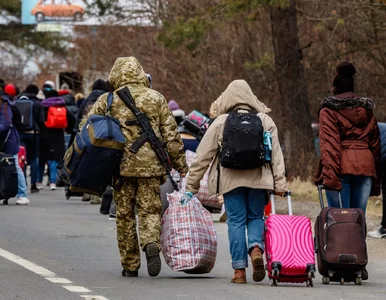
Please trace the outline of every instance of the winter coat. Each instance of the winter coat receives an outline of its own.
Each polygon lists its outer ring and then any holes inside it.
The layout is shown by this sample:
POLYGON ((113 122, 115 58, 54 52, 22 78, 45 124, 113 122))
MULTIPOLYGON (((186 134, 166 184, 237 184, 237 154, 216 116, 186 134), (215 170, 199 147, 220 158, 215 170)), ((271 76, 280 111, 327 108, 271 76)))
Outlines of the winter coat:
MULTIPOLYGON (((358 97, 351 93, 347 93, 332 97, 329 97, 322 102, 319 114, 319 129, 321 156, 319 168, 314 180, 317 185, 323 184, 327 189, 336 190, 342 190, 341 175, 347 175, 368 176, 376 179, 379 173, 377 169, 380 156, 380 144, 379 131, 376 119, 373 113, 374 104, 371 99, 358 97)), ((377 180, 374 180, 373 190, 372 194, 379 194, 380 192, 377 180)))
POLYGON ((0 95, 0 152, 14 155, 19 153, 20 145, 19 136, 16 128, 13 124, 13 117, 12 108, 11 108, 14 104, 8 97, 4 95, 0 95))
POLYGON ((386 123, 384 123, 378 122, 378 125, 380 133, 381 152, 381 158, 380 158, 382 162, 386 162, 386 123))
MULTIPOLYGON (((42 160, 59 160, 64 156, 65 151, 64 129, 59 129, 47 128, 44 124, 41 128, 40 135, 40 149, 41 153, 40 156, 42 160)), ((41 104, 44 109, 45 120, 47 120, 48 111, 49 107, 53 106, 58 107, 65 107, 65 103, 63 99, 59 97, 46 98, 48 99, 43 100, 41 104)), ((67 127, 65 130, 70 133, 75 124, 75 118, 67 108, 67 127)))
POLYGON ((197 157, 195 162, 191 165, 186 190, 195 193, 199 192, 200 182, 214 158, 214 162, 210 170, 208 182, 208 188, 210 196, 215 195, 217 188, 217 167, 220 161, 217 157, 218 149, 222 145, 224 126, 228 116, 228 112, 236 110, 240 112, 245 112, 252 110, 256 111, 261 119, 265 131, 269 131, 272 136, 272 169, 268 164, 258 169, 246 170, 237 170, 224 168, 220 166, 220 171, 219 194, 222 195, 239 187, 245 187, 256 189, 274 190, 278 192, 287 192, 287 187, 285 173, 285 167, 283 155, 279 144, 277 127, 273 121, 265 112, 271 111, 256 98, 248 84, 243 80, 236 80, 231 83, 222 95, 216 102, 216 113, 218 116, 208 129, 205 134, 197 150, 197 157))
POLYGON ((76 104, 75 97, 71 94, 70 93, 62 96, 61 97, 65 102, 66 107, 69 112, 74 116, 78 116, 77 115, 79 109, 77 105, 76 104))
POLYGON ((100 89, 96 90, 93 90, 90 94, 83 102, 78 112, 77 117, 77 122, 78 122, 77 126, 79 126, 79 124, 82 120, 90 111, 92 107, 99 97, 105 93, 107 93, 103 90, 98 90, 100 89))
MULTIPOLYGON (((188 169, 183 148, 183 144, 179 135, 176 122, 169 108, 165 98, 161 94, 154 90, 149 88, 149 83, 145 72, 137 60, 133 57, 117 58, 109 76, 109 81, 113 86, 115 90, 125 87, 128 87, 135 101, 136 105, 148 118, 155 133, 159 139, 163 140, 166 149, 170 157, 173 166, 178 172, 186 173, 188 169)), ((165 175, 165 171, 149 142, 147 142, 141 147, 137 153, 132 153, 130 150, 131 145, 141 136, 142 130, 139 125, 126 125, 127 120, 135 120, 135 117, 131 111, 118 96, 114 93, 112 106, 110 112, 111 116, 119 120, 122 132, 127 140, 126 145, 120 167, 120 172, 121 176, 134 177, 156 177, 165 175)), ((84 125, 88 117, 93 114, 102 115, 106 115, 107 111, 107 93, 98 98, 86 118, 83 118, 80 127, 84 125)))
POLYGON ((41 100, 39 100, 35 94, 27 93, 23 93, 18 96, 18 97, 17 101, 21 99, 24 100, 31 100, 33 103, 33 127, 32 132, 39 132, 42 125, 44 125, 44 120, 45 122, 44 115, 44 110, 41 105, 41 100))

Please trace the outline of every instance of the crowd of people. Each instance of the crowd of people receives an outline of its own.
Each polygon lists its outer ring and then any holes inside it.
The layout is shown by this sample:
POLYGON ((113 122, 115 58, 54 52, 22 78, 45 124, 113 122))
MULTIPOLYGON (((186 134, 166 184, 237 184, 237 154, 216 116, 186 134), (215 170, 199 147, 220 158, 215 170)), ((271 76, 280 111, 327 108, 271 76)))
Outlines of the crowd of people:
MULTIPOLYGON (((137 153, 130 152, 130 146, 140 134, 141 128, 125 124, 131 112, 114 92, 124 87, 129 87, 137 105, 147 116, 155 131, 163 141, 173 166, 183 179, 188 172, 185 197, 191 197, 198 192, 201 180, 209 167, 208 194, 222 196, 227 219, 234 283, 245 283, 249 255, 252 262, 254 280, 258 282, 264 280, 265 272, 263 260, 264 244, 264 210, 267 203, 267 191, 272 191, 279 196, 285 196, 288 189, 285 174, 285 165, 276 125, 269 115, 270 109, 254 95, 248 83, 243 80, 234 80, 211 106, 209 115, 204 115, 196 111, 186 115, 175 100, 166 101, 163 95, 152 89, 151 76, 145 73, 142 67, 134 57, 117 59, 107 81, 100 79, 93 84, 91 93, 85 98, 80 94, 74 95, 67 89, 56 90, 53 82, 47 81, 41 89, 34 84, 27 86, 21 94, 15 86, 1 82, 0 134, 6 142, 2 151, 17 156, 20 144, 26 148, 31 175, 29 183, 31 193, 36 193, 43 188, 43 176, 48 166, 48 184, 51 191, 56 189, 58 163, 65 153, 65 134, 72 134, 83 126, 90 115, 110 115, 120 121, 122 131, 127 141, 120 168, 120 176, 124 183, 114 189, 114 200, 116 208, 117 236, 124 276, 137 277, 140 266, 140 247, 146 254, 149 276, 157 276, 161 270, 160 251, 160 237, 161 215, 160 187, 164 182, 165 171, 150 146, 145 143, 137 153), (253 112, 259 116, 264 131, 270 133, 272 147, 269 162, 257 168, 225 168, 219 161, 226 161, 227 157, 219 157, 219 149, 224 143, 224 132, 230 111, 237 111, 242 114, 253 112), (50 113, 59 113, 56 109, 65 108, 64 124, 50 126, 50 113), (185 157, 186 149, 197 153, 196 161, 188 168, 185 157), (107 92, 113 92, 112 110, 107 111, 107 92), (139 221, 140 244, 138 243, 136 213, 139 221), (27 100, 32 109, 27 110, 27 100)), ((357 96, 354 92, 355 66, 346 62, 339 65, 333 84, 333 96, 328 97, 322 102, 319 113, 320 123, 319 131, 321 159, 315 180, 315 185, 325 185, 330 207, 338 207, 340 194, 344 208, 360 208, 365 212, 369 195, 380 195, 380 181, 386 168, 382 165, 380 131, 374 115, 374 104, 370 99, 357 96)), ((25 171, 18 168, 19 190, 16 204, 29 204, 25 171)), ((382 228, 368 235, 375 237, 386 237, 386 223, 382 220, 382 228)), ((84 195, 82 199, 100 203, 100 199, 95 199, 90 195, 84 195)))

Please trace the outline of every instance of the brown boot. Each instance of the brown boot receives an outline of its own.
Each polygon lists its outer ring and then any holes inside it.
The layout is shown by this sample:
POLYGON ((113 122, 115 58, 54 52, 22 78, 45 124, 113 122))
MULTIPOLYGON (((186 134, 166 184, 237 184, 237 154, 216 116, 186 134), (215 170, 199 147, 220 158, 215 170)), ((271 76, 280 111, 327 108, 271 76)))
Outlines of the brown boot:
POLYGON ((245 269, 238 269, 234 271, 234 274, 231 280, 231 283, 242 284, 246 284, 247 282, 246 277, 246 273, 245 269))
POLYGON ((258 246, 256 246, 251 252, 250 254, 252 263, 253 271, 253 280, 256 282, 260 282, 265 278, 265 274, 264 261, 262 256, 262 252, 258 246))

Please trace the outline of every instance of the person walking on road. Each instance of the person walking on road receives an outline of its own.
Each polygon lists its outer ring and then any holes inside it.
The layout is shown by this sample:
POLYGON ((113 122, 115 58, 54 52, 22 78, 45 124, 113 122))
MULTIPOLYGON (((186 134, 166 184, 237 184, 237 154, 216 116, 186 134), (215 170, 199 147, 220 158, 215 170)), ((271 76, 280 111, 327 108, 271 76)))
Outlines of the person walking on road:
POLYGON ((31 193, 37 193, 42 186, 37 186, 38 181, 39 165, 38 166, 39 152, 40 127, 44 125, 44 111, 41 105, 41 101, 36 97, 39 92, 39 88, 35 85, 32 84, 27 86, 24 92, 19 95, 15 104, 18 108, 23 119, 21 128, 19 130, 20 141, 21 145, 25 147, 27 156, 27 161, 30 166, 31 172, 31 193))
MULTIPOLYGON (((117 240, 121 257, 121 263, 123 268, 122 276, 131 277, 137 277, 140 266, 140 256, 136 226, 135 207, 138 215, 140 242, 141 249, 146 252, 148 274, 156 277, 161 271, 161 262, 159 254, 160 248, 161 203, 160 194, 160 186, 164 181, 165 171, 148 141, 144 143, 137 153, 131 153, 130 148, 133 143, 142 133, 142 129, 135 123, 135 116, 114 91, 113 102, 109 113, 114 118, 118 119, 127 141, 126 146, 120 167, 120 178, 115 178, 114 199, 116 206, 117 240)), ((129 88, 137 107, 147 116, 157 137, 163 140, 174 168, 184 176, 188 170, 183 149, 183 144, 177 129, 177 125, 164 97, 159 93, 151 89, 147 76, 139 62, 133 57, 123 57, 117 59, 109 75, 109 81, 115 91, 125 87, 129 88)), ((88 117, 93 114, 102 115, 107 115, 107 98, 108 94, 104 94, 96 101, 87 117, 82 120, 80 128, 84 125, 88 117)))
POLYGON ((24 174, 19 165, 18 160, 18 155, 20 147, 19 135, 15 126, 14 125, 15 121, 14 120, 13 109, 11 108, 15 104, 4 94, 0 92, 0 151, 11 155, 15 158, 18 182, 18 188, 16 204, 19 205, 28 205, 30 202, 28 198, 27 190, 26 181, 24 174))
POLYGON ((56 168, 59 161, 63 156, 65 152, 65 148, 64 129, 67 133, 71 133, 75 124, 75 118, 70 111, 65 108, 65 101, 58 96, 58 91, 52 90, 47 92, 47 98, 40 103, 44 109, 45 121, 44 125, 40 129, 40 137, 41 141, 40 144, 41 158, 39 164, 39 182, 42 182, 46 163, 48 164, 49 176, 50 190, 56 190, 57 170, 56 168), (64 111, 64 119, 59 115, 64 111))
POLYGON ((210 195, 223 195, 227 217, 229 243, 234 273, 231 282, 236 283, 246 283, 246 269, 248 265, 248 253, 251 258, 253 269, 253 280, 259 282, 265 278, 265 271, 263 259, 264 245, 263 237, 264 227, 264 209, 267 199, 269 190, 274 190, 276 195, 284 196, 287 190, 284 161, 278 138, 278 133, 275 123, 267 114, 270 110, 256 98, 247 82, 243 80, 234 80, 216 102, 216 118, 206 132, 197 150, 197 158, 191 166, 186 189, 187 193, 195 194, 199 190, 200 182, 213 159, 215 159, 209 175, 208 186, 210 195), (255 121, 261 120, 262 131, 271 133, 272 140, 271 167, 268 162, 259 168, 249 169, 233 169, 223 167, 220 159, 219 148, 224 152, 225 130, 226 124, 231 115, 248 114, 252 114, 255 121), (246 239, 246 228, 248 239, 248 246, 246 239))
POLYGON ((337 66, 337 73, 333 82, 334 95, 327 98, 322 102, 319 112, 319 129, 321 157, 318 170, 314 180, 315 184, 325 186, 329 207, 339 207, 339 192, 341 196, 343 208, 361 208, 365 213, 369 195, 380 195, 379 177, 380 139, 378 125, 373 112, 374 104, 371 99, 359 97, 354 94, 354 77, 356 70, 352 63, 344 62, 337 66))
POLYGON ((382 197, 382 216, 381 225, 377 230, 369 232, 368 235, 369 237, 378 238, 386 238, 386 123, 380 123, 379 121, 378 126, 380 131, 381 149, 381 159, 380 157, 381 163, 381 169, 382 177, 381 181, 382 197))

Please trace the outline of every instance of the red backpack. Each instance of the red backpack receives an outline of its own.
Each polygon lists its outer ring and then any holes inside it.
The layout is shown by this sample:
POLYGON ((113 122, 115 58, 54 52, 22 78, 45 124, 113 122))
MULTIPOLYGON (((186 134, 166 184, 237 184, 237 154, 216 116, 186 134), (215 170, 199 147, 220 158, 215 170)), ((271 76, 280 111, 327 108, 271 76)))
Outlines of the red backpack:
POLYGON ((47 120, 44 125, 48 128, 63 129, 67 127, 67 111, 65 107, 58 107, 51 106, 48 110, 47 120))

